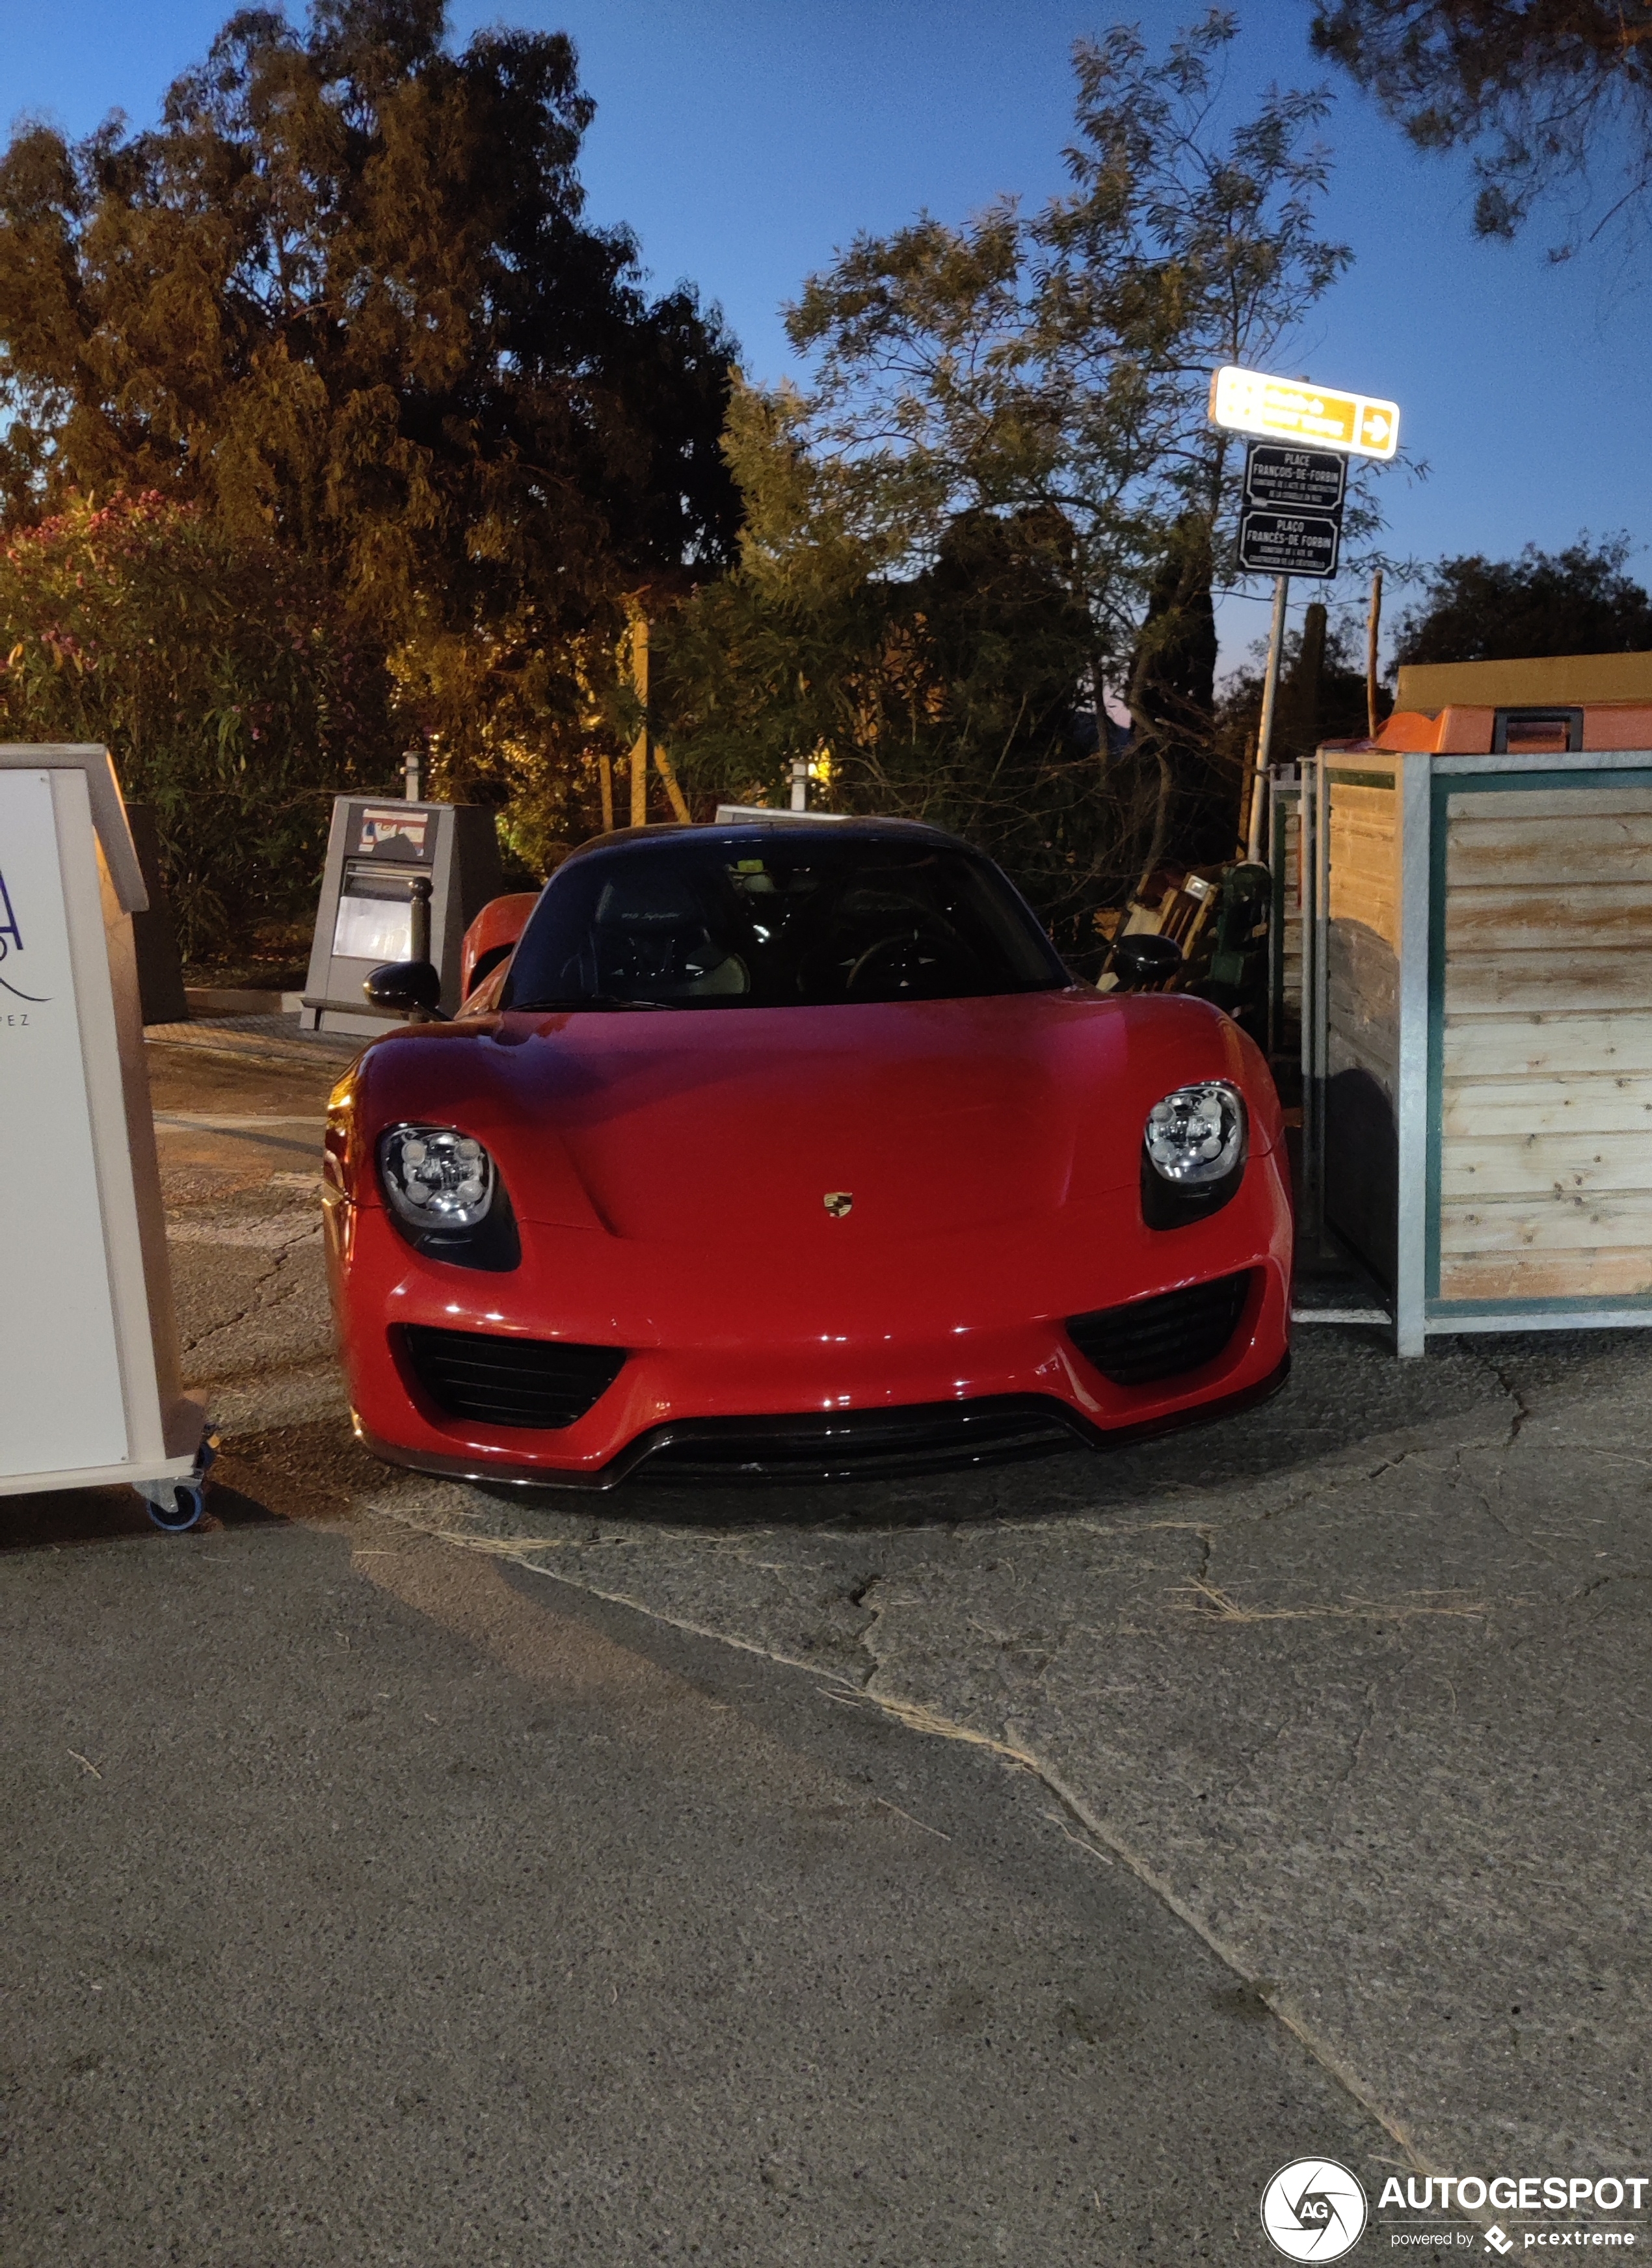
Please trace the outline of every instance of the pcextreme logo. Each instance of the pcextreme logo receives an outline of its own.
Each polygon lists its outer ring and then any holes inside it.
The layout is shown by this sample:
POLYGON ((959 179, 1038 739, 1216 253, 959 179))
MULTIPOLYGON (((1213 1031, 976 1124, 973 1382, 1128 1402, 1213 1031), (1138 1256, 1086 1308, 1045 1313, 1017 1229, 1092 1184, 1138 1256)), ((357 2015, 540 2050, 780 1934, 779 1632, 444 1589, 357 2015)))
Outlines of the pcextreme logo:
POLYGON ((1366 2227, 1368 2205, 1358 2178, 1339 2162, 1320 2157, 1307 2157, 1292 2161, 1276 2172, 1265 2189, 1260 2206, 1264 2231, 1276 2250, 1293 2261, 1331 2262, 1340 2258, 1358 2242, 1366 2227))

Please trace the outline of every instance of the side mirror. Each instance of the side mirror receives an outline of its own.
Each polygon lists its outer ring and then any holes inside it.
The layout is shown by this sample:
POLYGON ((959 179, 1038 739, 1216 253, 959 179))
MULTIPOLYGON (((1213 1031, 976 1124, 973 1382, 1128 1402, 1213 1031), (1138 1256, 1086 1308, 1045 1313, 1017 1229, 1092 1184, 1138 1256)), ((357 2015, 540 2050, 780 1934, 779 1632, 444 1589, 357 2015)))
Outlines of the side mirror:
POLYGON ((1115 940, 1111 965, 1121 986, 1133 988, 1162 983, 1174 975, 1183 963, 1182 950, 1173 939, 1154 933, 1128 933, 1115 940))
POLYGON ((380 966, 371 972, 362 985, 366 1000, 375 1007, 441 1020, 439 1005, 442 983, 438 971, 428 960, 419 959, 380 966))

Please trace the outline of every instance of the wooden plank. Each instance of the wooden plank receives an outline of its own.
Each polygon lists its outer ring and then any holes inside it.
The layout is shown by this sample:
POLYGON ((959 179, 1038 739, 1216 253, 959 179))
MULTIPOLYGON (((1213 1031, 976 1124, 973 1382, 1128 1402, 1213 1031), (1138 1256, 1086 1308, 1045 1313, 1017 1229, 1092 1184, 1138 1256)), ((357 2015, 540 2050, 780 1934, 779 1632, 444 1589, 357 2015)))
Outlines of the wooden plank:
POLYGON ((1340 968, 1327 972, 1329 1005, 1331 1022, 1361 1025, 1373 1024, 1393 1027, 1397 1021, 1392 991, 1374 987, 1361 988, 1346 969, 1340 968))
MULTIPOLYGON (((1486 798, 1484 809, 1472 814, 1455 813, 1447 822, 1450 846, 1488 850, 1527 848, 1536 840, 1561 840, 1584 846, 1597 846, 1610 852, 1619 846, 1652 844, 1652 789, 1636 790, 1626 808, 1609 814, 1582 810, 1585 797, 1559 799, 1561 809, 1535 813, 1524 808, 1526 799, 1517 796, 1486 798)), ((1535 799, 1551 804, 1558 799, 1545 797, 1535 799)))
POLYGON ((1497 791, 1453 791, 1448 798, 1448 825, 1458 819, 1501 821, 1512 819, 1562 820, 1575 816, 1632 816, 1652 806, 1652 790, 1632 784, 1625 787, 1497 791))
POLYGON ((1383 938, 1358 923, 1341 918, 1330 924, 1327 940, 1327 1070, 1332 1075, 1353 1068, 1364 1069, 1375 1078, 1391 1099, 1397 1088, 1398 964, 1395 952, 1383 938))
POLYGON ((1442 1298, 1465 1300, 1545 1300, 1572 1298, 1620 1298, 1652 1292, 1652 1249, 1609 1250, 1580 1250, 1520 1256, 1474 1256, 1442 1263, 1440 1285, 1442 1298))
MULTIPOLYGON (((1331 823, 1331 842, 1333 856, 1339 848, 1348 857, 1377 863, 1393 857, 1395 840, 1391 812, 1374 817, 1339 811, 1333 807, 1331 823)), ((1385 799, 1391 807, 1393 798, 1385 799)))
POLYGON ((1540 1072, 1560 1076, 1606 1071, 1627 1074, 1652 1071, 1652 1016, 1546 1014, 1523 1018, 1508 1015, 1476 1019, 1446 1018, 1442 1070, 1448 1079, 1461 1080, 1486 1075, 1526 1076, 1540 1072))
POLYGON ((1397 953, 1386 939, 1364 924, 1333 920, 1327 927, 1327 964, 1363 993, 1368 993, 1391 1003, 1398 998, 1398 964, 1397 953))
POLYGON ((1398 939, 1398 799, 1392 791, 1331 783, 1329 825, 1329 913, 1332 922, 1360 921, 1397 950, 1398 939))
POLYGON ((1331 1030, 1361 1035, 1368 1033, 1385 1053, 1391 1054, 1398 1044, 1397 1019, 1383 1002, 1357 994, 1345 981, 1337 978, 1328 987, 1328 1026, 1331 1030))
POLYGON ((1330 910, 1333 924, 1356 926, 1365 930, 1372 939, 1396 952, 1399 932, 1397 898, 1345 886, 1332 888, 1330 910))
POLYGON ((1619 1248, 1645 1248, 1652 1253, 1652 1195, 1634 1192, 1567 1198, 1491 1200, 1441 1200, 1441 1254, 1454 1256, 1481 1253, 1552 1252, 1619 1248))
POLYGON ((1394 905, 1398 900, 1398 877, 1391 873, 1373 873, 1365 869, 1346 867, 1339 870, 1333 867, 1328 913, 1333 922, 1347 913, 1355 918, 1368 919, 1359 909, 1368 904, 1394 905))
POLYGON ((1652 1012, 1652 946, 1604 954, 1597 947, 1553 949, 1547 947, 1515 953, 1459 952, 1448 958, 1445 977, 1446 1012, 1641 1010, 1652 1012))
POLYGON ((1446 1082, 1442 1096, 1442 1131, 1447 1141, 1515 1135, 1563 1133, 1577 1136, 1639 1132, 1652 1142, 1652 1077, 1625 1077, 1604 1074, 1562 1082, 1550 1079, 1467 1083, 1446 1082))
POLYGON ((1446 951, 1545 949, 1551 951, 1652 946, 1652 886, 1608 883, 1587 885, 1564 891, 1479 887, 1449 890, 1446 909, 1446 951))
POLYGON ((1330 800, 1332 821, 1356 814, 1371 822, 1394 828, 1398 798, 1393 786, 1378 786, 1333 777, 1330 784, 1330 800))
POLYGON ((1586 1130, 1570 1129, 1560 1132, 1449 1135, 1442 1145, 1441 1188, 1443 1197, 1464 1199, 1553 1195, 1566 1198, 1580 1194, 1652 1192, 1652 1143, 1642 1130, 1598 1135, 1586 1130))
POLYGON ((1568 887, 1594 881, 1652 881, 1652 807, 1630 819, 1567 818, 1520 822, 1457 821, 1449 829, 1448 881, 1451 888, 1479 884, 1568 887))
POLYGON ((1392 862, 1396 844, 1391 826, 1377 827, 1356 819, 1333 816, 1331 838, 1333 856, 1339 851, 1344 858, 1378 869, 1392 862))
POLYGON ((1343 986, 1331 987, 1329 1000, 1328 1029, 1370 1043, 1386 1057, 1391 1057, 1398 1048, 1398 1023, 1393 1016, 1349 993, 1343 986))
POLYGON ((1398 1091, 1398 1057, 1348 1040, 1344 1035, 1333 1033, 1328 1036, 1326 1050, 1326 1076, 1332 1079, 1349 1071, 1361 1071, 1374 1079, 1392 1103, 1398 1091))

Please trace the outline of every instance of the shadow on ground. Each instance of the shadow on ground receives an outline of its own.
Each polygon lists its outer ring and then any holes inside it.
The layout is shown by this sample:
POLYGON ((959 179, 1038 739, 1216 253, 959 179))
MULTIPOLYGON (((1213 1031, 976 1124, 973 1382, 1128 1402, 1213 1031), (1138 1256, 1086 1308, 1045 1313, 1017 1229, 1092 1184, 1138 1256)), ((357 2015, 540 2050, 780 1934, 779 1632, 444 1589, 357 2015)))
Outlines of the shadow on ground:
POLYGON ((1271 1403, 1112 1451, 1061 1450, 1029 1461, 899 1479, 698 1484, 634 1477, 610 1490, 490 1484, 478 1493, 523 1512, 652 1526, 720 1528, 820 1528, 861 1531, 1058 1519, 1065 1510, 1091 1516, 1113 1506, 1137 1506, 1168 1493, 1261 1483, 1331 1458, 1395 1453, 1409 1438, 1449 1422, 1479 1438, 1503 1438, 1522 1416, 1523 1389, 1598 1393, 1646 1363, 1646 1340, 1636 1332, 1575 1335, 1561 1343, 1518 1336, 1437 1341, 1420 1361, 1398 1362, 1383 1331, 1356 1326, 1313 1326, 1298 1332, 1290 1381, 1271 1403))

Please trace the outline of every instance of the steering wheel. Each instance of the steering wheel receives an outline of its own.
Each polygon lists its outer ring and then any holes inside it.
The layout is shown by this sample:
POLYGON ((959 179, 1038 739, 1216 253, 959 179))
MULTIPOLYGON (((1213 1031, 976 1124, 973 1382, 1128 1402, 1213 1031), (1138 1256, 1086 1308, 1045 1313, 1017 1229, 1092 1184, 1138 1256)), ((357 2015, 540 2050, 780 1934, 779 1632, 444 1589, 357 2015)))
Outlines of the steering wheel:
POLYGON ((877 983, 897 985, 906 980, 906 971, 916 976, 918 965, 927 945, 932 959, 940 959, 942 949, 941 941, 909 932, 897 932, 874 942, 856 959, 844 981, 844 994, 852 995, 877 983))

